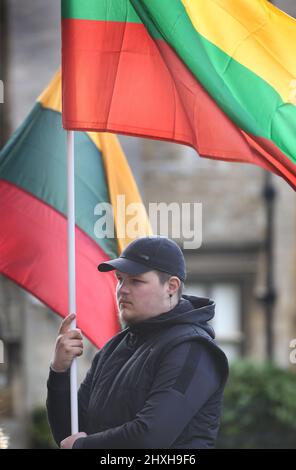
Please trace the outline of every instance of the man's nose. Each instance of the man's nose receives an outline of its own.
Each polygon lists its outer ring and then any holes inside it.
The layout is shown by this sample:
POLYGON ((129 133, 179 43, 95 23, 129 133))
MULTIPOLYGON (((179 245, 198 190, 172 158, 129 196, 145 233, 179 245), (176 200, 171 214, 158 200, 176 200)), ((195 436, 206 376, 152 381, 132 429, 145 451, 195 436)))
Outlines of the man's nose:
POLYGON ((127 293, 129 291, 128 286, 126 280, 121 280, 118 287, 118 292, 125 293, 127 293))

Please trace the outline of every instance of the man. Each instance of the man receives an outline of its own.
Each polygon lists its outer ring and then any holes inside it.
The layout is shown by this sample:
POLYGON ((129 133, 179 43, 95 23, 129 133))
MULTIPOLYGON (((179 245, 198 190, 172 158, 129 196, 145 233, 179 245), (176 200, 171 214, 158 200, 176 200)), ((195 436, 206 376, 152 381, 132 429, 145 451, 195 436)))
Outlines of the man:
POLYGON ((82 354, 83 346, 80 330, 69 331, 71 316, 66 317, 61 326, 49 375, 47 405, 49 421, 55 440, 63 448, 129 449, 142 448, 174 448, 197 449, 213 447, 218 431, 223 391, 228 373, 227 358, 215 343, 213 329, 208 323, 214 316, 214 304, 212 300, 181 294, 186 275, 185 261, 182 252, 176 243, 164 237, 143 237, 134 241, 127 246, 119 258, 100 264, 98 268, 100 272, 115 270, 118 280, 116 292, 120 319, 124 329, 112 338, 95 356, 90 369, 79 390, 79 433, 70 437, 69 368, 73 358, 82 354))

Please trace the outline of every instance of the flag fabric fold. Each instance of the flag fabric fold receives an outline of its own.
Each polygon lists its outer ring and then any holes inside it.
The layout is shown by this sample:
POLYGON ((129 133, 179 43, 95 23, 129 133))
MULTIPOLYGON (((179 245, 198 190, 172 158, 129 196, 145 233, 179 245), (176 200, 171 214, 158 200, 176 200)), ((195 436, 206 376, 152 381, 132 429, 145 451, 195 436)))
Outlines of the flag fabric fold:
POLYGON ((296 186, 296 58, 292 45, 296 42, 296 21, 265 0, 102 0, 98 3, 94 0, 62 0, 63 125, 67 129, 90 130, 103 130, 177 142, 192 146, 201 156, 229 161, 253 163, 284 177, 295 190, 296 186))
MULTIPOLYGON (((61 122, 61 76, 59 71, 48 87, 39 98, 27 118, 12 136, 0 153, 0 216, 1 220, 0 237, 0 272, 34 295, 56 312, 62 316, 68 315, 67 226, 67 168, 66 135, 61 122)), ((118 221, 115 216, 116 231, 114 238, 98 238, 93 229, 98 218, 93 211, 98 203, 111 203, 116 216, 116 195, 125 195, 126 203, 141 203, 141 198, 127 162, 115 134, 81 133, 75 134, 76 236, 76 257, 77 315, 78 325, 89 339, 101 348, 119 329, 115 298, 115 279, 113 275, 100 276, 97 270, 98 263, 117 256, 130 240, 127 236, 120 239, 116 238, 117 231, 123 228, 116 225, 118 221)), ((144 235, 152 233, 146 213, 142 212, 141 227, 144 235)))

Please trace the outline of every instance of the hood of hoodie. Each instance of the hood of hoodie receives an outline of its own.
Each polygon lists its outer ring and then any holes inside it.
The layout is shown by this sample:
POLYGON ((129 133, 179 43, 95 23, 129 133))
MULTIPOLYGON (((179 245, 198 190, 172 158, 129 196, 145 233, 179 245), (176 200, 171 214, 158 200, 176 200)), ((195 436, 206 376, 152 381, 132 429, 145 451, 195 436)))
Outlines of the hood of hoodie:
POLYGON ((175 324, 184 324, 184 323, 197 325, 198 327, 202 328, 213 338, 216 336, 212 327, 208 322, 215 316, 215 302, 209 298, 199 297, 188 295, 183 295, 178 304, 171 310, 141 322, 138 322, 128 327, 127 330, 136 335, 140 335, 146 333, 151 332, 151 330, 157 329, 175 324))

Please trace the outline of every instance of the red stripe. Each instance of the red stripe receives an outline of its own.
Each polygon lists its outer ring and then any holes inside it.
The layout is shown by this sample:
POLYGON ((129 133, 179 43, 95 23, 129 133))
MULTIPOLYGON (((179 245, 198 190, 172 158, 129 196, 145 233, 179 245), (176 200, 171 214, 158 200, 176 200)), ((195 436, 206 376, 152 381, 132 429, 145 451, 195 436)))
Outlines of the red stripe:
MULTIPOLYGON (((64 317, 68 314, 67 255, 67 222, 65 218, 53 209, 19 188, 1 179, 0 184, 0 218, 1 222, 0 237, 0 271, 39 299, 57 313, 64 317)), ((103 346, 111 337, 119 331, 119 326, 114 295, 115 289, 115 278, 112 273, 100 274, 97 269, 97 264, 108 258, 101 248, 76 226, 76 271, 77 293, 77 318, 78 326, 91 341, 99 347, 103 346)))
POLYGON ((67 57, 66 66, 63 61, 63 124, 66 129, 107 131, 173 141, 189 145, 195 148, 201 156, 230 161, 253 163, 283 176, 296 189, 295 165, 271 142, 263 138, 249 135, 236 126, 217 105, 173 51, 164 41, 153 42, 142 24, 64 19, 62 29, 63 57, 67 57), (105 93, 97 93, 101 88, 105 93))

